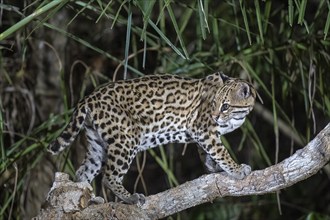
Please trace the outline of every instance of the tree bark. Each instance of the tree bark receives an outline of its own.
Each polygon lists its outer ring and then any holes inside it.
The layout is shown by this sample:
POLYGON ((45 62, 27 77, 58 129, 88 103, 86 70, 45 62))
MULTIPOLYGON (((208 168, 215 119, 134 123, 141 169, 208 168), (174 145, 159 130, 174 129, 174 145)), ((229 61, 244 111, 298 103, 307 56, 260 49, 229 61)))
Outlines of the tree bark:
MULTIPOLYGON (((219 197, 232 196, 241 196, 271 193, 290 186, 311 176, 318 172, 321 168, 327 164, 330 159, 330 122, 316 137, 303 148, 295 152, 293 155, 279 163, 261 170, 254 171, 244 179, 238 180, 232 178, 222 173, 217 173, 205 175, 176 187, 160 193, 146 197, 146 202, 142 206, 132 205, 127 205, 119 203, 110 203, 94 205, 80 206, 79 210, 71 211, 67 211, 63 216, 64 218, 83 219, 97 219, 101 218, 110 219, 157 219, 162 218, 203 203, 210 202, 219 197)), ((49 217, 47 214, 55 212, 59 213, 63 208, 56 207, 52 204, 48 204, 48 208, 42 210, 41 214, 37 218, 49 217)), ((53 195, 56 197, 56 194, 51 194, 51 191, 47 200, 47 204, 53 195)), ((74 185, 79 183, 70 182, 74 185)), ((59 204, 65 204, 60 201, 59 204)))

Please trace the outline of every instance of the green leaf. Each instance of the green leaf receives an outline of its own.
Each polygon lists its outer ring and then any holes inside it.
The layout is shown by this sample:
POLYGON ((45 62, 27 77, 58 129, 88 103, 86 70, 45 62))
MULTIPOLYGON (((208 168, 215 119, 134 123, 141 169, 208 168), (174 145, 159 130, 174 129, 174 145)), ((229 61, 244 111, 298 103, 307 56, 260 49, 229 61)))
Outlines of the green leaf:
POLYGON ((124 74, 123 78, 126 79, 127 79, 127 75, 128 61, 128 56, 130 44, 131 34, 132 15, 131 7, 129 4, 129 9, 127 23, 126 39, 125 42, 125 57, 124 70, 124 74))
POLYGON ((180 25, 180 33, 184 33, 183 32, 186 28, 188 23, 192 18, 193 20, 193 12, 194 12, 191 8, 187 8, 183 13, 181 17, 180 15, 179 27, 180 25))
POLYGON ((169 5, 166 7, 170 17, 175 30, 180 43, 182 49, 184 53, 186 58, 189 59, 189 56, 184 43, 183 40, 182 36, 177 23, 176 20, 175 16, 172 9, 170 5, 169 5))
POLYGON ((149 22, 149 23, 159 35, 176 53, 184 59, 187 59, 174 44, 171 43, 171 42, 163 33, 150 19, 149 22))
POLYGON ((239 0, 240 4, 240 8, 243 16, 244 26, 245 24, 245 30, 247 34, 250 46, 252 43, 251 36, 249 27, 248 20, 246 12, 245 3, 243 3, 243 0, 239 0))
POLYGON ((329 97, 326 96, 324 97, 325 105, 327 109, 327 110, 325 111, 330 112, 330 101, 329 97))
POLYGON ((103 16, 106 12, 112 3, 113 1, 114 0, 110 0, 104 9, 102 9, 102 5, 100 0, 98 0, 98 2, 102 11, 97 19, 95 23, 98 23, 99 21, 103 16))
POLYGON ((260 9, 259 0, 254 0, 254 2, 256 10, 257 21, 259 32, 259 33, 261 40, 262 44, 264 42, 263 33, 263 29, 261 20, 261 16, 260 9))
POLYGON ((4 121, 2 111, 2 102, 0 98, 0 147, 1 157, 0 159, 1 161, 5 161, 6 157, 5 149, 3 140, 4 130, 4 121))
POLYGON ((293 0, 288 0, 288 14, 289 20, 289 24, 292 28, 293 22, 293 17, 294 11, 293 0))
POLYGON ((23 19, 0 34, 0 41, 5 39, 12 34, 31 22, 39 16, 43 14, 52 9, 53 9, 59 5, 62 7, 63 6, 68 2, 70 1, 68 0, 53 0, 53 1, 38 9, 28 16, 23 19))
POLYGON ((299 10, 298 23, 298 24, 302 24, 304 20, 305 11, 306 11, 307 0, 302 0, 300 4, 299 10))
POLYGON ((328 12, 326 22, 324 29, 324 40, 326 40, 328 34, 330 23, 330 5, 329 1, 327 1, 328 5, 328 12))
POLYGON ((111 28, 112 30, 120 14, 122 7, 126 4, 128 0, 124 0, 121 4, 115 16, 112 24, 111 28))
MULTIPOLYGON (((202 35, 202 37, 205 41, 206 37, 206 33, 205 31, 207 28, 208 32, 210 32, 207 20, 207 17, 206 10, 204 10, 203 1, 201 0, 199 0, 198 3, 198 11, 199 15, 200 27, 202 35)), ((204 3, 207 4, 208 2, 209 1, 204 1, 204 3)))
POLYGON ((156 0, 138 0, 133 2, 138 6, 141 11, 143 15, 143 29, 141 35, 141 40, 145 40, 146 36, 146 31, 148 24, 148 22, 151 16, 152 10, 153 9, 156 2, 156 0))
POLYGON ((264 26, 263 33, 267 33, 268 24, 269 22, 269 18, 271 11, 272 1, 266 1, 265 5, 264 14, 264 26))

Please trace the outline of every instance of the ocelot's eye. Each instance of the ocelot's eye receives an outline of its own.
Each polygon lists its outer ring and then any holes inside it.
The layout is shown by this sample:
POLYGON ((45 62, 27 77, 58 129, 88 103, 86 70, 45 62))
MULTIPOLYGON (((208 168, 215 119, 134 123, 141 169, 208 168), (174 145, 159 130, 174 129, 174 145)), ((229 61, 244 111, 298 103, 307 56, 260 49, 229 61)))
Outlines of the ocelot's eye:
POLYGON ((224 112, 228 110, 229 108, 229 104, 225 103, 221 106, 221 112, 224 112))

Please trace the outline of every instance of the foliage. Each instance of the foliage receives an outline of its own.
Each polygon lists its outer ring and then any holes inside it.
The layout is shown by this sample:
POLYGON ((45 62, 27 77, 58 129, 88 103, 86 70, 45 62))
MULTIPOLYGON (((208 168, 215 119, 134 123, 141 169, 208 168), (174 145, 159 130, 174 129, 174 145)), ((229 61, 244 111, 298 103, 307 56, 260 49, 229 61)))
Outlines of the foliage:
MULTIPOLYGON (((4 1, 0 5, 0 95, 0 188, 0 218, 22 218, 26 212, 27 195, 29 190, 29 179, 38 166, 43 166, 45 158, 50 158, 45 152, 46 145, 58 135, 71 113, 71 107, 82 97, 101 83, 111 79, 130 78, 153 73, 167 73, 198 77, 220 70, 231 76, 245 78, 254 83, 264 103, 257 106, 243 127, 224 138, 224 142, 240 162, 248 163, 255 169, 260 169, 275 163, 288 156, 306 142, 330 120, 330 77, 327 73, 330 62, 329 46, 330 6, 329 1, 290 0, 286 1, 255 1, 165 0, 94 0, 70 1, 64 0, 24 1, 4 1)), ((322 173, 277 195, 255 196, 248 198, 228 198, 173 216, 178 219, 232 219, 236 218, 271 219, 285 218, 296 219, 330 219, 330 214, 328 185, 330 174, 327 168, 322 173)), ((140 155, 138 164, 127 179, 135 181, 139 191, 154 193, 176 185, 204 173, 194 147, 188 147, 185 156, 180 156, 182 148, 171 146, 150 151, 147 155, 140 155), (144 169, 143 176, 138 173, 144 169), (152 187, 157 182, 160 186, 152 187)), ((61 170, 74 174, 75 156, 70 151, 58 158, 61 170)))

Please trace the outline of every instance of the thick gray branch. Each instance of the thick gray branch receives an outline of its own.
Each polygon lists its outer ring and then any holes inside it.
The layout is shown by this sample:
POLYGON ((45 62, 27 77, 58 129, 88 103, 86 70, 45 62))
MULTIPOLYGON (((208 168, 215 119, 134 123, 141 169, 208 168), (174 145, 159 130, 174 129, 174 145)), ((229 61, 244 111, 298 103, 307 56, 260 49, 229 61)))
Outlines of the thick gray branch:
POLYGON ((235 180, 221 173, 211 174, 202 176, 196 179, 185 183, 179 186, 146 198, 146 203, 141 207, 113 203, 90 206, 75 214, 75 216, 80 218, 95 217, 96 215, 114 219, 156 219, 163 218, 191 207, 214 200, 215 198, 229 196, 238 196, 262 194, 274 192, 290 186, 315 174, 330 160, 330 123, 306 146, 299 150, 290 157, 275 165, 262 170, 254 171, 248 176, 242 180, 235 180), (109 213, 112 213, 111 218, 109 213))

